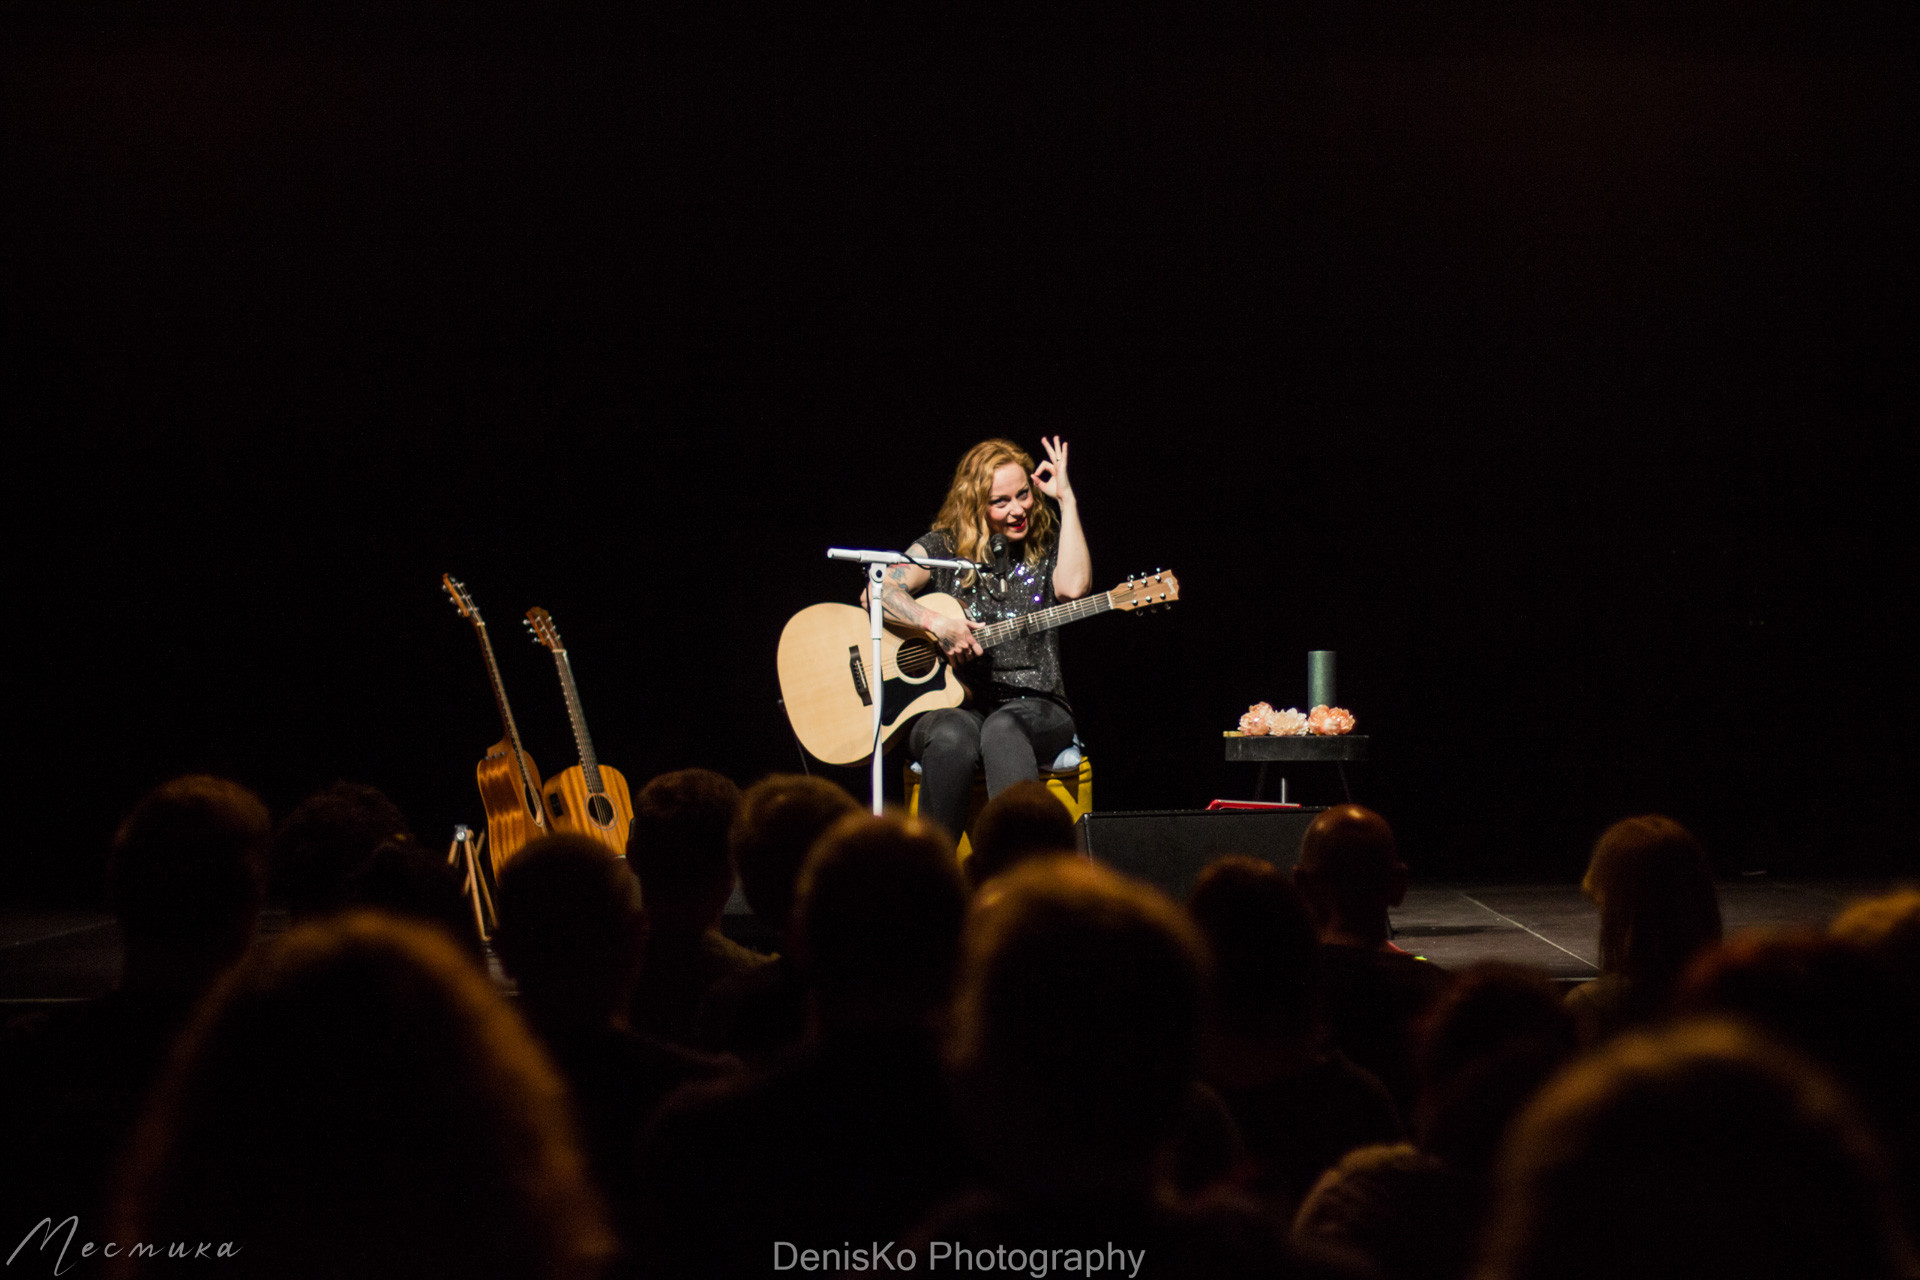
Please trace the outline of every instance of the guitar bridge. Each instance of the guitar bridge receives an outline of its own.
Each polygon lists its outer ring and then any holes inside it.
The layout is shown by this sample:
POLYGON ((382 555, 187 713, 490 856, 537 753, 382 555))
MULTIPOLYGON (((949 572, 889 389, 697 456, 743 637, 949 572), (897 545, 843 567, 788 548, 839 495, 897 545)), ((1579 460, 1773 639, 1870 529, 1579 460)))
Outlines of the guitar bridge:
POLYGON ((872 706, 872 699, 859 646, 849 646, 849 664, 853 682, 863 705, 872 706))

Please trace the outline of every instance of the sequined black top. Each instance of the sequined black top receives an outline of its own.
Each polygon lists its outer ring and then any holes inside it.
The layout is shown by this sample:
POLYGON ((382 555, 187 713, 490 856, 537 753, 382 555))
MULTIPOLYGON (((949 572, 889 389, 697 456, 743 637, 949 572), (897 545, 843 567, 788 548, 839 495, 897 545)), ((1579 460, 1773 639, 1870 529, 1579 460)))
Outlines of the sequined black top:
MULTIPOLYGON (((1062 680, 1058 629, 1049 629, 1038 634, 1007 640, 953 670, 973 694, 976 709, 985 710, 1016 697, 1039 696, 1049 698, 1071 711, 1062 680)), ((961 603, 970 619, 985 623, 1000 622, 1057 604, 1052 581, 1058 546, 1049 549, 1036 565, 1016 558, 1002 590, 1001 581, 987 574, 977 575, 972 586, 958 585, 960 570, 931 568, 929 589, 951 595, 961 603)), ((956 554, 947 535, 934 529, 916 540, 930 558, 952 558, 956 554)))

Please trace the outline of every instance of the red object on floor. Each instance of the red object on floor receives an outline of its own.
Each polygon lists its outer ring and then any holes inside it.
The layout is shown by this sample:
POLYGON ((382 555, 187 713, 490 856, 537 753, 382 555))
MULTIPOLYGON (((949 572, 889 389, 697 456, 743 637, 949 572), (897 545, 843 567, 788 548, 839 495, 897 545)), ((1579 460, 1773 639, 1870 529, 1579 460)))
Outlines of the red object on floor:
POLYGON ((1206 808, 1210 811, 1236 810, 1299 810, 1302 806, 1296 803, 1269 802, 1245 800, 1213 799, 1206 808))

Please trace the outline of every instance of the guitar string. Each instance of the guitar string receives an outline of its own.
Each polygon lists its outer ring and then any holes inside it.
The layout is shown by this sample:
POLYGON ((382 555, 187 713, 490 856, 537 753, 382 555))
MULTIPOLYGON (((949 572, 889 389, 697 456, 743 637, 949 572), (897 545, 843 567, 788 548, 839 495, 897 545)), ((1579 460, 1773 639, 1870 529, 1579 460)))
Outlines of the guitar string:
MULTIPOLYGON (((991 646, 1022 635, 1053 629, 1057 626, 1118 607, 1112 600, 1113 592, 1109 591, 1083 599, 1062 603, 1020 618, 1004 620, 984 627, 979 635, 984 646, 991 646)), ((903 675, 897 656, 919 642, 909 642, 896 650, 892 662, 882 658, 881 678, 903 675)))
MULTIPOLYGON (((502 715, 515 768, 514 773, 520 783, 521 803, 526 804, 526 793, 531 790, 536 796, 540 793, 533 786, 517 727, 508 702, 486 625, 475 607, 471 615, 471 620, 479 638, 497 705, 502 715)), ((547 820, 543 805, 534 804, 532 817, 536 826, 545 831, 547 820)))
MULTIPOLYGON (((983 644, 989 647, 1020 635, 1054 629, 1060 625, 1113 608, 1109 592, 1085 599, 1062 603, 1019 619, 1011 619, 988 625, 979 634, 983 644), (1034 623, 1042 624, 1035 629, 1034 623)), ((897 655, 910 646, 903 644, 888 661, 883 659, 881 677, 902 675, 897 655)))
POLYGON ((600 776, 600 767, 586 725, 583 708, 580 703, 569 660, 563 647, 552 651, 561 675, 563 692, 578 752, 581 756, 582 776, 590 796, 604 794, 605 788, 600 776))
POLYGON ((1003 639, 1032 633, 1036 630, 1047 630, 1086 615, 1100 612, 1111 605, 1108 593, 1080 601, 1068 602, 1038 611, 1024 618, 1012 619, 989 625, 981 633, 987 644, 997 644, 1003 639), (1034 623, 1042 624, 1036 629, 1034 623))

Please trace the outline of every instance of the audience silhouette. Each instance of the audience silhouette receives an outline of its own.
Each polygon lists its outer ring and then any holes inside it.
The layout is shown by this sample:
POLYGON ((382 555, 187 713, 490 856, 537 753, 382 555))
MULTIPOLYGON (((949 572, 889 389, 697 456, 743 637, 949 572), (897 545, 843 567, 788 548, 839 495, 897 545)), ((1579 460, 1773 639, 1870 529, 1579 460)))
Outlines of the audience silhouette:
POLYGON ((123 1147, 172 1044, 206 991, 245 953, 253 937, 262 898, 271 825, 267 808, 252 792, 232 781, 194 774, 161 784, 134 805, 113 839, 109 862, 109 899, 124 942, 121 975, 114 991, 78 1006, 37 1014, 9 1026, 0 1041, 0 1120, 7 1140, 0 1147, 0 1220, 14 1241, 44 1216, 60 1221, 73 1214, 97 1226, 106 1196, 106 1173, 123 1147))
POLYGON ((1124 1240, 1152 1259, 1155 1275, 1229 1277, 1319 1273, 1287 1253, 1278 1237, 1252 1207, 1229 1201, 1180 1202, 1165 1181, 1168 1148, 1182 1125, 1195 1075, 1209 975, 1205 940, 1184 913, 1157 891, 1081 859, 1043 859, 998 876, 982 888, 969 923, 948 1055, 964 1126, 987 1175, 986 1187, 947 1205, 913 1233, 917 1241, 973 1250, 1083 1248, 1091 1242, 1124 1240))
MULTIPOLYGON (((1861 948, 1879 961, 1883 973, 1893 985, 1896 1010, 1892 1024, 1911 1026, 1920 1021, 1920 889, 1907 888, 1851 904, 1831 924, 1829 934, 1840 943, 1861 948)), ((1885 1119, 1885 1134, 1901 1186, 1910 1239, 1920 1242, 1920 1104, 1911 1095, 1920 1085, 1912 1074, 1905 1079, 1908 1101, 1899 1114, 1885 1119)), ((1884 1114, 1885 1107, 1876 1101, 1869 1103, 1884 1114)), ((1879 1031, 1865 1033, 1877 1041, 1879 1031)), ((1908 1055, 1913 1052, 1912 1045, 1905 1045, 1908 1055)))
POLYGON ((1030 780, 1014 783, 988 802, 974 821, 970 841, 971 853, 962 866, 972 886, 976 887, 1032 857, 1071 852, 1076 848, 1073 817, 1042 781, 1030 780))
POLYGON ((1835 1077, 1876 1128, 1900 1184, 1908 1226, 1920 1225, 1915 1215, 1916 1146, 1920 1144, 1920 1044, 1912 1034, 1887 1034, 1891 1029, 1920 1027, 1920 1007, 1884 955, 1806 930, 1766 930, 1737 937, 1696 957, 1673 997, 1677 1013, 1716 1014, 1741 1020, 1814 1060, 1835 1077))
POLYGON ((1414 1111, 1416 1141, 1352 1149, 1322 1175, 1301 1207, 1293 1227, 1296 1240, 1335 1247, 1364 1258, 1384 1280, 1457 1280, 1467 1274, 1490 1193, 1491 1166, 1513 1117, 1578 1047, 1574 1022, 1553 984, 1535 972, 1490 962, 1462 971, 1421 1021, 1417 1036, 1418 1102, 1414 1111))
POLYGON ((274 834, 269 885, 272 895, 284 903, 295 922, 351 906, 348 884, 383 844, 415 841, 407 818, 384 793, 371 786, 339 780, 303 799, 283 820, 274 834))
POLYGON ((1381 1078, 1403 1116, 1411 1112, 1417 1090, 1412 1051, 1413 1024, 1447 984, 1446 972, 1394 945, 1388 911, 1403 900, 1409 879, 1392 830, 1380 815, 1357 804, 1332 807, 1316 817, 1304 833, 1294 879, 1319 919, 1324 993, 1324 1018, 1331 1040, 1357 1063, 1381 1078))
POLYGON ((1838 1088, 1815 1064, 1731 1022, 1695 1022, 1621 1037, 1551 1081, 1522 1114, 1507 1142, 1479 1273, 1486 1280, 1608 1280, 1628 1276, 1649 1280, 1726 1276, 1752 1280, 1911 1277, 1914 1260, 1901 1233, 1886 1176, 1870 1134, 1838 1088))
POLYGON ((224 1275, 709 1277, 835 1268, 883 1245, 938 1270, 1031 1270, 1036 1256, 1158 1276, 1504 1280, 1629 1276, 1920 1277, 1920 1053, 1901 1029, 1920 1023, 1920 891, 1852 904, 1825 931, 1768 929, 1723 940, 1719 906, 1702 846, 1672 819, 1648 815, 1614 824, 1597 841, 1583 886, 1599 909, 1602 976, 1566 997, 1541 972, 1492 963, 1449 974, 1393 945, 1390 918, 1409 876, 1386 820, 1355 804, 1327 810, 1307 830, 1293 878, 1260 860, 1228 856, 1204 868, 1186 906, 1072 852, 1067 810, 1039 784, 1011 788, 983 811, 964 871, 943 831, 915 819, 870 816, 830 781, 776 775, 746 790, 698 768, 662 775, 640 790, 627 858, 577 834, 534 840, 498 876, 495 948, 519 1010, 500 994, 448 871, 377 789, 340 782, 304 800, 275 831, 259 797, 222 778, 179 777, 141 798, 113 837, 108 887, 125 945, 120 983, 104 998, 18 1017, 0 1029, 0 1200, 15 1248, 66 1275, 144 1276, 204 1247, 224 1275), (718 932, 736 872, 769 956, 718 932), (255 940, 268 869, 296 924, 255 940))
POLYGON ((274 835, 269 890, 285 904, 295 923, 346 909, 374 908, 440 927, 478 959, 482 949, 455 874, 442 857, 420 846, 402 812, 378 788, 340 780, 304 799, 283 821, 274 835))
POLYGON ((811 995, 813 1035, 796 1052, 743 1079, 687 1087, 667 1101, 645 1141, 643 1207, 653 1263, 670 1275, 735 1276, 767 1272, 774 1243, 889 1240, 964 1182, 968 1168, 941 1077, 938 1043, 953 980, 966 892, 946 836, 931 824, 853 813, 837 823, 818 841, 802 872, 791 934, 811 995))
POLYGON ((1477 1184, 1488 1178, 1508 1125, 1543 1083, 1578 1051, 1577 1027, 1555 984, 1536 971, 1494 961, 1465 969, 1438 999, 1417 1029, 1419 1100, 1412 1119, 1420 1146, 1477 1184))
POLYGON ((649 780, 636 797, 628 841, 628 861, 641 886, 648 927, 645 960, 631 1006, 631 1024, 637 1030, 685 1044, 694 1044, 699 1005, 716 982, 739 976, 767 963, 769 959, 723 936, 718 926, 736 877, 729 852, 729 832, 741 803, 741 792, 730 779, 707 769, 686 769, 649 780))
POLYGON ((1849 905, 1832 923, 1829 931, 1836 939, 1865 948, 1881 956, 1897 979, 1910 988, 1920 989, 1920 889, 1907 888, 1879 897, 1862 900, 1849 905))
POLYGON ((739 873, 743 897, 778 954, 775 962, 714 984, 700 1013, 697 1040, 706 1047, 732 1053, 760 1063, 800 1040, 807 1022, 806 987, 787 939, 800 872, 811 847, 834 822, 861 809, 844 789, 824 779, 800 775, 773 775, 747 788, 729 835, 729 846, 739 873))
POLYGON ((1677 822, 1660 815, 1645 815, 1616 822, 1597 841, 1581 886, 1600 912, 1599 954, 1601 977, 1570 992, 1568 1000, 1580 1023, 1584 1042, 1595 1045, 1624 1029, 1649 1022, 1662 1012, 1689 960, 1722 937, 1721 914, 1705 851, 1693 835, 1677 822))
POLYGON ((1323 1042, 1320 1018, 1320 952, 1314 915, 1285 874, 1259 859, 1235 856, 1219 859, 1201 872, 1187 906, 1210 947, 1214 963, 1210 1024, 1203 1042, 1202 1076, 1226 1101, 1239 1126, 1251 1161, 1239 1180, 1282 1220, 1287 1220, 1318 1174, 1353 1147, 1398 1139, 1403 1129, 1392 1099, 1378 1079, 1323 1042))
MULTIPOLYGON (((120 1242, 234 1243, 239 1252, 219 1264, 220 1274, 281 1277, 586 1277, 599 1274, 614 1245, 573 1138, 563 1088, 548 1059, 474 965, 438 931, 375 913, 349 913, 300 927, 223 983, 187 1033, 141 1127, 110 1234, 120 1242)), ((169 1268, 165 1260, 120 1253, 108 1274, 130 1278, 169 1268)))
POLYGON ((642 970, 646 926, 638 886, 625 863, 597 840, 561 833, 532 841, 507 866, 498 884, 499 926, 494 940, 505 969, 517 984, 519 1006, 566 1079, 592 1170, 617 1219, 630 1214, 638 1196, 637 1150, 643 1126, 666 1096, 682 1083, 721 1075, 728 1063, 629 1029, 627 1011, 642 970))
POLYGON ((439 928, 478 963, 483 963, 484 948, 461 887, 460 877, 444 857, 409 839, 384 841, 346 884, 347 908, 375 910, 439 928))

